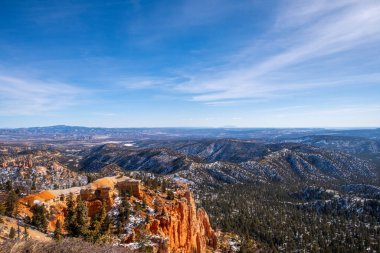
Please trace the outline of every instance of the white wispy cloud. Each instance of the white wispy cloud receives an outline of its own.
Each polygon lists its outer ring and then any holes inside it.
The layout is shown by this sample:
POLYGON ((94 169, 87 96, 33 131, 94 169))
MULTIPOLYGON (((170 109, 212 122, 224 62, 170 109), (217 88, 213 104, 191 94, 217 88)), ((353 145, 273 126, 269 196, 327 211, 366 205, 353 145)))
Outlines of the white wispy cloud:
POLYGON ((80 95, 85 93, 85 90, 68 84, 51 81, 38 80, 32 79, 23 79, 11 76, 0 75, 0 115, 38 115, 55 111, 68 107, 76 103, 77 99, 80 99, 80 95))
POLYGON ((124 87, 132 89, 138 89, 159 88, 157 87, 164 88, 170 88, 177 84, 177 83, 181 81, 182 80, 178 77, 166 77, 146 76, 130 76, 126 77, 121 77, 114 79, 110 80, 111 82, 112 83, 122 87, 124 87))
MULTIPOLYGON (((268 33, 268 41, 277 36, 286 36, 276 41, 270 42, 274 48, 286 47, 280 52, 271 54, 259 61, 252 61, 258 53, 257 48, 251 49, 244 49, 245 64, 236 65, 227 63, 222 68, 192 76, 190 81, 182 83, 174 88, 181 92, 193 94, 193 101, 213 101, 233 99, 271 97, 291 92, 313 88, 331 83, 344 84, 347 77, 340 77, 322 76, 320 82, 312 82, 308 80, 299 80, 295 83, 284 80, 274 81, 270 79, 282 73, 286 73, 293 77, 301 73, 289 71, 289 68, 303 63, 321 59, 323 57, 362 48, 373 43, 380 41, 380 2, 371 0, 355 1, 321 1, 299 1, 294 5, 288 6, 281 10, 272 31, 268 33), (285 41, 289 41, 287 45, 279 45, 285 41), (278 35, 282 33, 287 35, 278 35)), ((362 78, 366 79, 375 77, 379 81, 377 73, 363 73, 362 78)))

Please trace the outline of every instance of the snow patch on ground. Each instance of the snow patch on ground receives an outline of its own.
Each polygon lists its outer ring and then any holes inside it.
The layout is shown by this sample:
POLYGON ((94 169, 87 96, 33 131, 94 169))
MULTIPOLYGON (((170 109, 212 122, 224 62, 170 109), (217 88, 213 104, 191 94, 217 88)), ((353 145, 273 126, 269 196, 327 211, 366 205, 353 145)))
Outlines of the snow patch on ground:
POLYGON ((185 183, 190 185, 194 185, 194 182, 192 181, 179 176, 174 176, 173 179, 175 182, 185 183))
POLYGON ((128 224, 125 227, 125 229, 127 233, 128 234, 132 233, 133 229, 143 223, 144 223, 144 219, 141 217, 136 216, 132 215, 130 215, 128 224))

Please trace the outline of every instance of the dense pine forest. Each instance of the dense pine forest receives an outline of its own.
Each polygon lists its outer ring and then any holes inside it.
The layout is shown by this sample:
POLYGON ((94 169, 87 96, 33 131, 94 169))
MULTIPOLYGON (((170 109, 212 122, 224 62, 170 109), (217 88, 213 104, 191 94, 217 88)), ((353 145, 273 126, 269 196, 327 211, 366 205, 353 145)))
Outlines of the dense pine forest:
MULTIPOLYGON (((380 210, 378 205, 371 211, 362 209, 357 212, 345 211, 336 203, 331 203, 320 208, 305 208, 302 204, 306 201, 299 201, 292 196, 280 185, 225 185, 210 188, 206 187, 200 191, 209 193, 200 201, 211 217, 213 225, 224 231, 233 231, 242 236, 246 244, 252 239, 262 242, 273 252, 380 252, 380 213, 373 210, 380 210)), ((249 245, 242 245, 241 252, 250 252, 249 245)))

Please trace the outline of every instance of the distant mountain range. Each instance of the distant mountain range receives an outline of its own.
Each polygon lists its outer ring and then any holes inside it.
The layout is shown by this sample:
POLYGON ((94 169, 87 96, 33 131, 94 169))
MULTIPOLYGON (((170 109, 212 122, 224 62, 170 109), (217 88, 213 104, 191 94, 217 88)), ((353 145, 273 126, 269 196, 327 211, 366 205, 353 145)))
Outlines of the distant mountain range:
POLYGON ((162 174, 173 174, 193 182, 203 182, 242 183, 264 181, 269 182, 282 182, 319 181, 324 182, 340 180, 352 181, 373 179, 376 175, 376 171, 373 165, 369 162, 343 152, 331 151, 300 143, 289 143, 269 144, 238 140, 228 140, 181 141, 140 143, 141 147, 129 147, 118 144, 107 144, 98 146, 81 153, 82 160, 79 167, 85 171, 97 171, 110 164, 115 164, 126 170, 139 170, 162 174))
POLYGON ((361 137, 380 140, 380 128, 374 129, 334 129, 312 128, 288 128, 284 129, 270 128, 97 128, 59 125, 59 126, 24 128, 4 129, 0 129, 0 140, 27 140, 40 142, 44 140, 57 141, 67 140, 78 141, 87 141, 91 143, 97 143, 107 141, 139 140, 148 139, 152 140, 179 139, 197 139, 214 138, 223 139, 227 138, 244 139, 256 139, 278 141, 285 140, 314 135, 333 135, 344 136, 361 137))
POLYGON ((60 162, 75 170, 91 172, 98 171, 107 165, 114 164, 127 171, 136 170, 151 172, 163 175, 171 174, 192 181, 239 183, 246 182, 302 182, 317 181, 326 182, 338 180, 359 181, 374 179, 380 170, 380 129, 264 129, 220 128, 211 129, 191 128, 92 128, 69 126, 44 127, 9 129, 0 129, 0 142, 9 143, 28 142, 29 150, 33 145, 35 149, 48 148, 62 152, 60 162))

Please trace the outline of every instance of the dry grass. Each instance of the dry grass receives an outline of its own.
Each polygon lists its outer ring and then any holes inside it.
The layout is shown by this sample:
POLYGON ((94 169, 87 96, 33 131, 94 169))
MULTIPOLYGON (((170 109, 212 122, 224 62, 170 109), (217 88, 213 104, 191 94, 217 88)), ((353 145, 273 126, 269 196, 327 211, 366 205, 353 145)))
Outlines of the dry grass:
POLYGON ((94 244, 78 239, 65 239, 60 242, 53 241, 47 242, 43 242, 35 240, 30 239, 28 240, 9 240, 1 244, 0 245, 0 253, 80 253, 84 252, 97 253, 113 253, 130 252, 125 249, 117 248, 113 247, 109 245, 98 245, 94 244))

